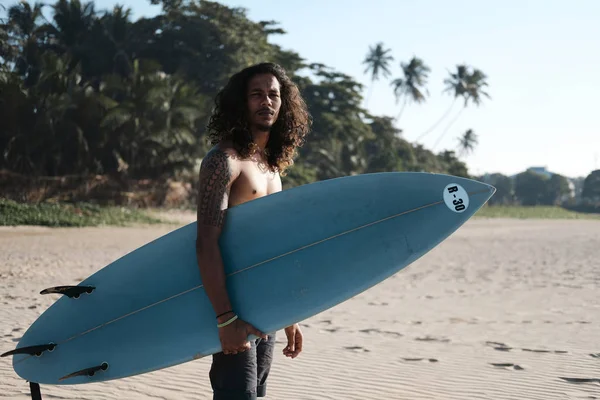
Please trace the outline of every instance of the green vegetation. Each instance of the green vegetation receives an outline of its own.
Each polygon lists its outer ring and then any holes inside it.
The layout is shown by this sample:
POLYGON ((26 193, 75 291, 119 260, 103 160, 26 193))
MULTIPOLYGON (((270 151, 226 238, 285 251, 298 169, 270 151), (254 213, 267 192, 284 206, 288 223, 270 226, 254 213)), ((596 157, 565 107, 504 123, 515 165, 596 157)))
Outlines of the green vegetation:
POLYGON ((494 186, 497 190, 494 196, 489 200, 489 205, 496 206, 500 205, 511 206, 559 206, 567 210, 577 211, 583 213, 600 213, 600 170, 593 171, 585 178, 568 179, 560 174, 553 174, 549 176, 532 170, 527 170, 513 177, 509 177, 501 174, 491 174, 474 178, 483 181, 494 186))
MULTIPOLYGON (((217 2, 194 0, 149 0, 163 8, 155 17, 132 20, 130 10, 120 6, 98 12, 93 1, 59 0, 52 4, 16 1, 6 9, 6 17, 0 24, 0 169, 30 177, 56 177, 60 181, 53 186, 17 188, 13 181, 0 182, 5 199, 40 204, 29 207, 2 200, 1 224, 28 223, 77 226, 126 220, 145 221, 141 214, 110 208, 105 212, 91 206, 46 204, 51 198, 70 199, 58 189, 65 188, 80 194, 71 203, 131 204, 134 196, 146 190, 136 204, 155 206, 182 202, 178 198, 195 195, 196 171, 209 146, 205 133, 214 97, 232 73, 258 62, 271 61, 281 64, 300 88, 313 119, 312 130, 288 175, 283 178, 284 188, 340 176, 387 171, 425 171, 470 177, 466 164, 459 158, 475 150, 481 135, 472 129, 458 134, 450 129, 466 108, 490 98, 486 73, 462 62, 452 67, 443 82, 451 100, 448 109, 430 127, 425 127, 414 143, 407 141, 399 124, 408 104, 425 107, 429 93, 427 86, 431 67, 420 57, 398 62, 382 41, 369 48, 362 60, 371 83, 366 88, 353 78, 326 65, 305 60, 301 55, 268 42, 271 37, 286 33, 275 21, 250 21, 244 8, 230 8, 217 2), (399 106, 397 116, 373 115, 366 110, 375 80, 387 80, 399 106), (186 188, 174 199, 162 203, 155 187, 175 187, 186 188), (456 148, 434 150, 448 133, 456 136, 456 148), (431 149, 424 148, 418 141, 435 132, 437 139, 431 149), (441 130, 436 130, 456 106, 460 108, 441 130), (70 185, 67 176, 82 176, 81 183, 70 185)), ((513 179, 497 174, 483 178, 498 189, 490 205, 563 205, 570 190, 565 176, 547 178, 527 171, 513 179)), ((600 170, 575 189, 589 202, 581 210, 597 210, 600 199, 600 170)), ((486 208, 482 213, 498 211, 486 208)))
POLYGON ((31 204, 18 203, 10 200, 0 199, 0 226, 31 225, 57 227, 77 227, 106 225, 127 226, 133 224, 154 224, 166 222, 156 218, 152 217, 141 211, 122 207, 101 207, 96 205, 83 203, 73 204, 53 204, 49 203, 31 204))
MULTIPOLYGON (((312 132, 299 153, 295 166, 284 180, 285 187, 341 176, 379 171, 426 171, 468 176, 466 165, 455 155, 455 150, 473 150, 475 135, 469 134, 459 147, 437 153, 402 139, 402 130, 395 125, 399 118, 371 115, 362 107, 364 87, 351 77, 322 64, 310 62, 291 50, 285 50, 269 42, 269 37, 286 33, 273 21, 250 21, 245 9, 228 7, 212 1, 150 0, 162 6, 162 14, 132 21, 130 10, 120 6, 108 11, 97 11, 94 3, 75 0, 59 0, 52 4, 17 2, 8 8, 7 19, 0 26, 0 117, 3 122, 0 128, 0 168, 21 174, 47 176, 90 174, 112 175, 134 179, 160 179, 166 177, 195 176, 192 172, 208 149, 205 127, 213 106, 213 98, 232 73, 257 62, 272 61, 284 66, 305 97, 314 121, 312 132)), ((422 60, 414 57, 407 63, 400 63, 402 76, 389 83, 398 100, 423 104, 426 98, 426 79, 430 69, 422 60)), ((450 96, 479 104, 486 77, 482 72, 465 65, 458 65, 445 81, 450 96)), ((393 59, 381 43, 368 53, 364 62, 374 81, 395 73, 389 64, 393 59)))
POLYGON ((483 206, 475 215, 475 217, 494 218, 507 218, 530 219, 596 219, 600 220, 600 215, 598 214, 581 213, 564 209, 564 208, 557 206, 483 206))

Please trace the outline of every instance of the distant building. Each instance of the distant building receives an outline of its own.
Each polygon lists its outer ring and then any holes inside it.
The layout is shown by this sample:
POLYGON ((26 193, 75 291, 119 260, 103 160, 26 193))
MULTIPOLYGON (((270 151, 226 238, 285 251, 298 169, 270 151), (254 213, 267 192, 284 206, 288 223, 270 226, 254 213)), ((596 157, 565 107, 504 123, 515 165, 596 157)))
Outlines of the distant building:
POLYGON ((551 178, 553 174, 553 173, 547 170, 547 167, 543 166, 545 167, 529 167, 527 171, 533 172, 538 174, 546 176, 547 178, 551 178))

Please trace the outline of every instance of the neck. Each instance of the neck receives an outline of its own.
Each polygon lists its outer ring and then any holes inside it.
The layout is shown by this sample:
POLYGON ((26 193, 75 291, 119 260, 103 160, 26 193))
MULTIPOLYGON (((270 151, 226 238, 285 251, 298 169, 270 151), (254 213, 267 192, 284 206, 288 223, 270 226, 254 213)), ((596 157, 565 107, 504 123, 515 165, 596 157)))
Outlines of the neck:
POLYGON ((266 147, 267 143, 269 139, 269 131, 265 131, 254 129, 252 131, 252 136, 254 143, 256 143, 262 151, 264 151, 266 147))

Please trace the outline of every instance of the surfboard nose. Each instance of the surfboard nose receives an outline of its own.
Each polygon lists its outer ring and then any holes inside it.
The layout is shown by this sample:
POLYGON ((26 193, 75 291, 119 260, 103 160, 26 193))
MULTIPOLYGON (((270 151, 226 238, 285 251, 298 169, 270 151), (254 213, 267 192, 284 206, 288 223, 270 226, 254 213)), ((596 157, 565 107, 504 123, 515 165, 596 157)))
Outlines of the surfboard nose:
POLYGON ((493 186, 489 184, 481 182, 478 182, 485 187, 485 190, 487 190, 487 197, 486 202, 496 193, 497 189, 493 186))
POLYGON ((476 207, 479 208, 485 205, 489 200, 496 192, 496 188, 493 186, 483 182, 479 181, 474 181, 474 184, 470 191, 472 192, 472 196, 473 200, 479 203, 476 207))
POLYGON ((486 201, 490 199, 495 193, 497 189, 493 186, 489 184, 483 182, 477 181, 482 187, 481 191, 485 193, 486 191, 488 196, 486 201))

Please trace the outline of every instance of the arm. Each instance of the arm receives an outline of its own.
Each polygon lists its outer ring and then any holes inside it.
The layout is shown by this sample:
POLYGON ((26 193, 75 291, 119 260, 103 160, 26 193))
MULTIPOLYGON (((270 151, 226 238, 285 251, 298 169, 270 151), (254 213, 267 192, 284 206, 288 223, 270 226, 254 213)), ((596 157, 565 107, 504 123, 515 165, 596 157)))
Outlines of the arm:
POLYGON ((199 176, 199 188, 197 210, 197 230, 196 251, 199 268, 204 287, 216 316, 232 309, 226 287, 226 278, 220 249, 218 244, 226 213, 231 186, 239 175, 239 171, 235 164, 227 153, 219 149, 212 149, 203 160, 199 176))

